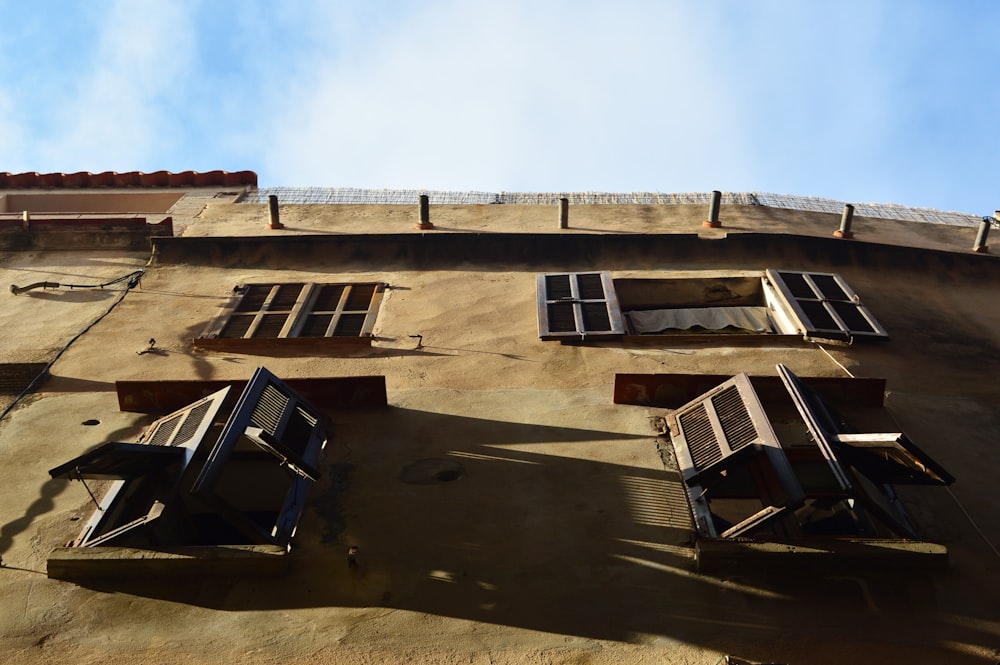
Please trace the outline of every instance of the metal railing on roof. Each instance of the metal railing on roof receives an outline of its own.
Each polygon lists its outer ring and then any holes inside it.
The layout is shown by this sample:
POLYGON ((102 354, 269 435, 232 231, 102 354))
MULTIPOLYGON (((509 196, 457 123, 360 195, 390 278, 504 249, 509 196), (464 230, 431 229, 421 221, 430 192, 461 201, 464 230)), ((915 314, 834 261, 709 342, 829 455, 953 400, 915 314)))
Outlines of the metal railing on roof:
MULTIPOLYGON (((305 187, 248 188, 237 203, 266 203, 269 195, 276 195, 282 204, 379 204, 417 205, 421 194, 427 194, 432 205, 518 204, 527 205, 556 205, 562 197, 575 205, 593 204, 650 205, 679 204, 709 205, 712 192, 676 193, 642 192, 620 193, 590 192, 534 193, 526 192, 438 191, 415 189, 380 189, 305 187)), ((970 227, 978 227, 982 218, 974 214, 913 207, 886 203, 854 203, 856 216, 970 227)), ((726 192, 722 198, 722 204, 755 205, 794 210, 840 214, 846 202, 827 198, 756 192, 726 192)))

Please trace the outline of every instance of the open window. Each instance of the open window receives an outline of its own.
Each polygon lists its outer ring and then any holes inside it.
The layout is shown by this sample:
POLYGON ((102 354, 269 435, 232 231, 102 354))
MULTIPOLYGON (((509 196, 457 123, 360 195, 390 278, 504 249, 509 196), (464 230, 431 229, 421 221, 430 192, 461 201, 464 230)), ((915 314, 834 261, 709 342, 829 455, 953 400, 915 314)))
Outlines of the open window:
POLYGON ((227 387, 154 422, 146 431, 139 443, 109 442, 49 471, 50 477, 81 481, 86 487, 86 480, 112 480, 92 517, 74 542, 75 546, 90 547, 114 541, 122 543, 157 542, 163 532, 171 531, 161 518, 177 491, 185 471, 191 462, 200 443, 207 434, 230 391, 227 387))
POLYGON ((305 504, 306 491, 319 476, 317 468, 321 453, 326 444, 325 416, 270 373, 260 367, 249 382, 236 407, 191 488, 191 494, 212 510, 205 512, 192 507, 196 518, 211 521, 218 514, 252 542, 280 544, 290 540, 305 504))
POLYGON ((237 292, 210 323, 203 334, 195 340, 196 347, 235 349, 254 346, 264 346, 276 340, 297 340, 305 342, 370 342, 374 325, 386 285, 380 282, 366 283, 293 283, 249 284, 238 287, 237 292))
POLYGON ((732 539, 737 537, 774 538, 821 536, 886 539, 919 539, 919 532, 893 489, 895 484, 950 484, 954 479, 901 432, 858 432, 832 404, 782 364, 777 366, 784 390, 768 390, 768 400, 762 401, 750 378, 740 374, 675 410, 668 418, 671 441, 700 538, 732 539))
POLYGON ((837 274, 768 270, 757 274, 733 276, 706 275, 675 278, 612 278, 609 272, 541 274, 537 279, 539 334, 541 338, 568 341, 600 340, 615 337, 636 341, 712 335, 781 336, 847 340, 888 338, 886 332, 846 282, 837 274))
POLYGON ((258 368, 234 404, 229 386, 151 424, 138 443, 109 442, 50 471, 51 476, 69 479, 111 481, 107 488, 88 489, 99 506, 73 545, 86 548, 101 545, 152 549, 180 546, 267 544, 285 546, 290 542, 305 504, 306 493, 319 474, 320 457, 327 441, 327 420, 324 414, 264 368, 258 368))

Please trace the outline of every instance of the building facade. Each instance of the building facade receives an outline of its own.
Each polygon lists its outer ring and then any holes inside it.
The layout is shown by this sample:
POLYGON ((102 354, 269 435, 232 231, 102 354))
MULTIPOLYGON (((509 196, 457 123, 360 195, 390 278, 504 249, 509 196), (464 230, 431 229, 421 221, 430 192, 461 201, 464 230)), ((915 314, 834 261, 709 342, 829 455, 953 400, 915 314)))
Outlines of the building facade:
POLYGON ((774 207, 735 196, 684 203, 558 201, 465 203, 409 196, 397 203, 300 203, 286 195, 274 216, 252 174, 9 176, 4 180, 0 272, 12 287, 0 315, 5 333, 0 457, 4 467, 2 537, 5 653, 39 661, 69 654, 90 663, 108 652, 167 662, 429 661, 448 662, 716 662, 727 654, 765 662, 996 662, 1000 624, 995 598, 1000 516, 991 494, 996 453, 1000 314, 995 257, 978 250, 976 227, 856 216, 849 237, 835 237, 841 214, 774 207))

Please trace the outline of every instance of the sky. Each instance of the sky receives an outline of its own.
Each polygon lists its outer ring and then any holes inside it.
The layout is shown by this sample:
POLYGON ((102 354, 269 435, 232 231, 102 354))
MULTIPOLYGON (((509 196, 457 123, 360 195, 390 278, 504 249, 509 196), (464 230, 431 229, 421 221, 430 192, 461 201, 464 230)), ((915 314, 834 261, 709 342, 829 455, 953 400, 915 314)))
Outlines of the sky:
POLYGON ((0 172, 254 170, 261 186, 312 186, 502 192, 766 192, 934 208, 988 215, 1000 207, 1000 2, 919 0, 413 0, 89 0, 0 0, 0 172))

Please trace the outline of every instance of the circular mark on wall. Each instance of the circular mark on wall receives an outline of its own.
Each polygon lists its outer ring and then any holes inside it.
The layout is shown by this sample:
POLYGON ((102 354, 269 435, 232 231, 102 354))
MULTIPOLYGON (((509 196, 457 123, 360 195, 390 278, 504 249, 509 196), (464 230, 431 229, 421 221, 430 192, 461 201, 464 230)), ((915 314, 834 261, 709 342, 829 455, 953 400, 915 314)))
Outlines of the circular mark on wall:
POLYGON ((95 426, 100 424, 100 421, 96 419, 90 419, 83 421, 81 424, 85 426, 95 426))
POLYGON ((430 484, 452 482, 464 476, 464 467, 456 461, 439 458, 423 458, 403 467, 399 477, 401 481, 412 484, 430 484))

